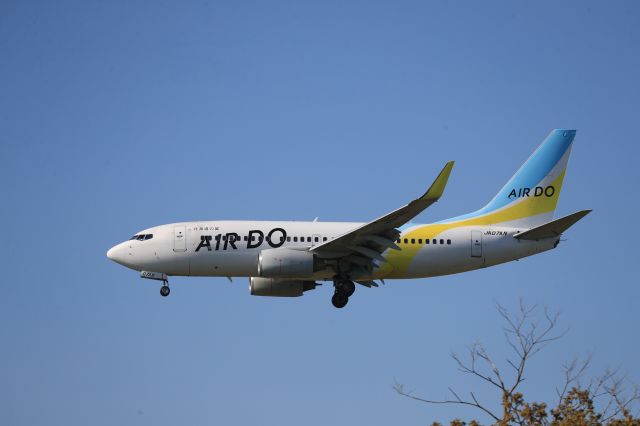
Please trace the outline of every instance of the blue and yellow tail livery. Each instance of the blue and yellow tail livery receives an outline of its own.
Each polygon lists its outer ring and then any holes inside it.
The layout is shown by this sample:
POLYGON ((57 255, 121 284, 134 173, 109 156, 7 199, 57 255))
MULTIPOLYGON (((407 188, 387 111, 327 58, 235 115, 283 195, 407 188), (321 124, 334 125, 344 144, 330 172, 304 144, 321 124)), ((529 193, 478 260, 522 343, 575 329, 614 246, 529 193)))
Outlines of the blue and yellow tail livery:
POLYGON ((442 223, 465 221, 475 225, 501 224, 503 226, 532 228, 552 220, 558 201, 562 186, 573 141, 576 134, 576 130, 562 129, 555 129, 548 136, 521 167, 487 205, 472 213, 447 220, 442 223))

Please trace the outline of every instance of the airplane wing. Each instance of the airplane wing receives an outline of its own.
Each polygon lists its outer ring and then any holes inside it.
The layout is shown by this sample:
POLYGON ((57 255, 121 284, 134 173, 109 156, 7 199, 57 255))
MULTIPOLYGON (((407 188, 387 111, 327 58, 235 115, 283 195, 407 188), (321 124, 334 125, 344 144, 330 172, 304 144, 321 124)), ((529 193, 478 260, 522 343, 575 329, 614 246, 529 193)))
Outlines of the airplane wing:
POLYGON ((425 194, 404 206, 368 223, 346 233, 332 240, 314 246, 309 249, 324 258, 344 258, 347 262, 366 267, 372 264, 372 260, 386 261, 380 254, 389 248, 398 250, 400 249, 394 242, 401 233, 397 228, 408 222, 432 204, 436 202, 442 195, 454 164, 451 160, 444 167, 425 194))

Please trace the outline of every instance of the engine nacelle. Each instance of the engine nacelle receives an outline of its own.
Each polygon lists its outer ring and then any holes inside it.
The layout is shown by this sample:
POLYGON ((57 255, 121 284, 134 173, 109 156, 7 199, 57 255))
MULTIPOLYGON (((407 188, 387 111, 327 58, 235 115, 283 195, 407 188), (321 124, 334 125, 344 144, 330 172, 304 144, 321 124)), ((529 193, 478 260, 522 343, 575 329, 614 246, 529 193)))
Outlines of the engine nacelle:
POLYGON ((250 294, 258 296, 287 297, 297 297, 302 296, 304 291, 313 290, 317 285, 315 281, 293 280, 282 280, 273 278, 251 277, 249 278, 250 284, 250 294))
POLYGON ((307 251, 295 250, 284 248, 278 248, 274 249, 267 249, 260 252, 258 260, 258 273, 260 277, 271 277, 278 278, 289 277, 293 278, 298 277, 308 277, 312 275, 314 271, 314 254, 307 251))

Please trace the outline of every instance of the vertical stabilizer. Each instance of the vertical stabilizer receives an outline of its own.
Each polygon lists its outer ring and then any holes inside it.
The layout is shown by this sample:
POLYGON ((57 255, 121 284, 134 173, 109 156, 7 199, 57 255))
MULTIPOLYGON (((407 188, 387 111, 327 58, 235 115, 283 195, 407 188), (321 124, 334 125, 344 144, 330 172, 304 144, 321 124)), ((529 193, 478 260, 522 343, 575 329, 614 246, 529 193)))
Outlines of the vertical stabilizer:
POLYGON ((452 219, 446 222, 453 221, 468 220, 478 224, 500 224, 504 226, 522 227, 531 228, 551 221, 558 202, 576 130, 558 129, 552 131, 542 143, 505 185, 485 207, 473 213, 452 219))

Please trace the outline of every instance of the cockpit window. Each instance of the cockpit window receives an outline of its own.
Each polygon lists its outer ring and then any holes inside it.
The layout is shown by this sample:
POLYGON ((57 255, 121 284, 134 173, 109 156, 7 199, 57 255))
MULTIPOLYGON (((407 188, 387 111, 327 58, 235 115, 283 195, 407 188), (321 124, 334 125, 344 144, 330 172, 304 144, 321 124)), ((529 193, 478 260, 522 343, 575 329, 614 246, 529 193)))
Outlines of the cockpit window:
POLYGON ((141 241, 148 240, 153 238, 153 234, 136 234, 129 239, 132 240, 136 240, 141 241))

